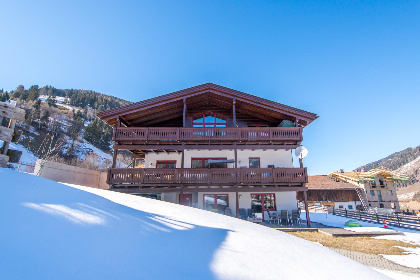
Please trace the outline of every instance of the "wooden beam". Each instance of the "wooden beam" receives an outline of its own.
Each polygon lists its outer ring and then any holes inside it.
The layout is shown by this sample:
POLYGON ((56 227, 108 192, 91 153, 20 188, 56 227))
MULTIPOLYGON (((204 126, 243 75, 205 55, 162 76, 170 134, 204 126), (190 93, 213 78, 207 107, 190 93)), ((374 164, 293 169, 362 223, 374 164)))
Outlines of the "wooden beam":
POLYGON ((20 108, 14 107, 8 104, 4 103, 0 103, 0 116, 3 117, 20 121, 25 121, 25 110, 20 108))
POLYGON ((233 102, 233 107, 232 105, 233 109, 232 107, 233 113, 233 123, 235 127, 237 127, 236 116, 236 100, 234 97, 233 102))
POLYGON ((308 190, 304 191, 304 198, 305 210, 306 214, 307 226, 309 228, 311 227, 310 218, 308 206, 307 195, 307 191, 308 190))
POLYGON ((0 126, 0 139, 1 141, 10 142, 13 136, 14 132, 15 131, 11 128, 0 126))
POLYGON ((114 145, 113 159, 112 168, 115 168, 116 164, 117 153, 118 149, 114 147, 116 146, 114 145))
MULTIPOLYGON (((307 191, 307 187, 244 187, 217 187, 213 188, 207 187, 202 188, 198 187, 192 187, 184 186, 182 190, 183 193, 196 192, 277 192, 294 191, 292 192, 301 191, 307 191)), ((111 190, 120 192, 129 193, 159 193, 180 192, 182 187, 145 187, 131 188, 133 187, 125 188, 111 187, 111 190)))
MULTIPOLYGON (((234 145, 223 145, 225 144, 220 145, 214 144, 215 145, 209 144, 210 145, 202 144, 197 145, 193 144, 180 145, 182 143, 175 143, 172 145, 131 145, 117 144, 112 147, 123 150, 182 150, 187 149, 191 150, 202 149, 216 150, 223 149, 221 150, 230 149, 234 149, 234 145)), ((265 149, 269 150, 276 149, 294 149, 299 145, 251 145, 245 144, 243 145, 237 145, 237 148, 242 149, 240 150, 247 149, 252 149, 256 150, 261 149, 265 149)))
POLYGON ((187 114, 186 110, 187 112, 186 98, 184 98, 183 101, 183 127, 186 127, 186 112, 187 114))
POLYGON ((239 193, 240 192, 236 191, 236 217, 239 218, 239 193))

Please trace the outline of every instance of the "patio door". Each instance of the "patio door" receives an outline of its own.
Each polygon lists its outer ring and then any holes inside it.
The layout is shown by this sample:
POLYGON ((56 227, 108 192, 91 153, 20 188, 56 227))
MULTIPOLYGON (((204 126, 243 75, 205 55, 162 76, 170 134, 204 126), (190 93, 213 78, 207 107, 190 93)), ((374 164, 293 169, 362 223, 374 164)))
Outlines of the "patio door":
POLYGON ((275 194, 271 193, 267 193, 265 194, 251 194, 251 209, 253 209, 256 216, 256 217, 260 217, 260 218, 264 219, 265 216, 268 220, 267 209, 271 212, 276 211, 275 198, 275 194))
POLYGON ((182 197, 180 193, 180 204, 187 206, 192 206, 192 194, 182 194, 182 197))

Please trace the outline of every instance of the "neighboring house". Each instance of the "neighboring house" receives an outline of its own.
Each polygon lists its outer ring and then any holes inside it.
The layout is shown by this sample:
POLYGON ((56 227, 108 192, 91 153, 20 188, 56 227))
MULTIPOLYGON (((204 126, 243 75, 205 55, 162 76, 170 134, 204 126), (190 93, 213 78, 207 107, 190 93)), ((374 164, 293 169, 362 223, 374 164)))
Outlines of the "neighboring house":
POLYGON ((145 195, 167 201, 238 216, 251 208, 260 217, 267 219, 267 210, 274 212, 297 209, 297 192, 302 192, 306 198, 307 170, 300 164, 300 168, 295 168, 293 162, 293 150, 302 143, 302 129, 317 118, 315 114, 211 83, 208 83, 99 113, 97 117, 114 127, 114 155, 113 166, 108 172, 108 181, 113 191, 145 195), (127 150, 132 152, 134 162, 141 162, 143 168, 131 168, 119 169, 115 168, 117 150, 127 150))
MULTIPOLYGON (((310 205, 331 207, 339 209, 356 210, 362 210, 362 203, 356 190, 357 186, 349 183, 340 181, 325 175, 315 175, 313 176, 309 176, 306 186, 308 189, 307 196, 308 204, 310 205)), ((301 201, 305 200, 303 197, 300 193, 297 198, 301 201)), ((360 192, 364 192, 362 188, 360 192)))
POLYGON ((328 175, 342 182, 347 182, 353 185, 358 189, 360 188, 364 190, 363 195, 362 202, 364 210, 371 209, 391 209, 396 212, 401 212, 396 189, 398 183, 409 180, 407 176, 386 168, 384 167, 379 167, 366 172, 333 172, 328 175))

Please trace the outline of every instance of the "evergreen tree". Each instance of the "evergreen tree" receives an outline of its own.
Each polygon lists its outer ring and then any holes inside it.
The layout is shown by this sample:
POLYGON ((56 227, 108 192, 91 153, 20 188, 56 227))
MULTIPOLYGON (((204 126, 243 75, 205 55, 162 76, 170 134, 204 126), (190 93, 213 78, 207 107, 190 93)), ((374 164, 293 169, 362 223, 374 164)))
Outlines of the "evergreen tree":
POLYGON ((39 89, 38 85, 34 85, 29 88, 29 92, 27 100, 30 101, 37 100, 39 97, 39 89))

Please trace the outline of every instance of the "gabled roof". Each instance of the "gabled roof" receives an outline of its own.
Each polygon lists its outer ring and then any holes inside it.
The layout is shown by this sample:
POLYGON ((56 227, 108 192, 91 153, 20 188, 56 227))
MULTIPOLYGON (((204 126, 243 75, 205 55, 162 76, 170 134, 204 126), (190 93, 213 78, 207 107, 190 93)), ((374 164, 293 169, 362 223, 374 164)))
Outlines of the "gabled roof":
POLYGON ((310 190, 354 190, 355 186, 349 183, 340 181, 339 180, 335 180, 332 178, 325 175, 311 175, 309 176, 308 177, 308 182, 305 186, 310 190))
POLYGON ((333 172, 328 175, 330 176, 339 179, 343 180, 348 181, 358 182, 373 181, 376 176, 380 175, 384 176, 385 179, 395 181, 406 181, 409 179, 407 175, 399 173, 395 171, 385 167, 381 167, 376 168, 372 169, 366 172, 357 172, 353 171, 349 172, 333 172))
POLYGON ((239 103, 246 104, 250 106, 255 106, 265 110, 276 112, 295 118, 306 121, 306 125, 319 117, 317 115, 312 113, 289 106, 239 91, 211 83, 204 84, 192 87, 156 97, 135 103, 105 111, 98 113, 97 116, 111 125, 115 124, 118 118, 135 114, 140 111, 149 109, 153 107, 163 106, 169 103, 178 105, 182 104, 183 100, 202 94, 211 94, 225 98, 234 99, 239 103))

